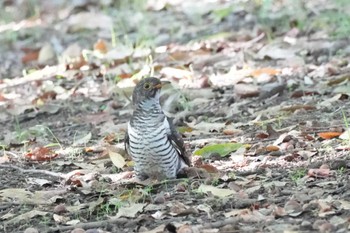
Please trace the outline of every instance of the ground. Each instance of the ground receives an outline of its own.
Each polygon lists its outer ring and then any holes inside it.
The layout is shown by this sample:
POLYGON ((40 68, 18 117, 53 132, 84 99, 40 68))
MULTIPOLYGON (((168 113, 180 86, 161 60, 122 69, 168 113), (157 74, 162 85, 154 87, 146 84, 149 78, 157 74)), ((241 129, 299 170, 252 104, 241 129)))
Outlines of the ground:
POLYGON ((0 129, 0 220, 0 232, 284 232, 348 232, 350 228, 349 116, 350 44, 348 39, 350 19, 350 3, 341 0, 281 1, 139 1, 55 1, 4 1, 0 10, 0 129), (188 152, 192 155, 193 167, 186 170, 186 177, 172 180, 155 180, 139 181, 133 175, 133 163, 124 150, 123 141, 127 122, 132 114, 131 95, 133 88, 141 77, 152 75, 172 83, 163 87, 161 101, 164 111, 172 117, 186 144, 188 152))

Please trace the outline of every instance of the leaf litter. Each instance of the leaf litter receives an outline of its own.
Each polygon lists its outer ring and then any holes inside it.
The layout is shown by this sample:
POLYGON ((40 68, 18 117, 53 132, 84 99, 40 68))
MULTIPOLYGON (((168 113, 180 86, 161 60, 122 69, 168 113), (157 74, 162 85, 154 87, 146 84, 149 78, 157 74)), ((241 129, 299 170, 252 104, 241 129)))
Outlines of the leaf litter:
POLYGON ((348 178, 349 173, 348 152, 349 45, 347 40, 333 34, 332 25, 317 26, 332 9, 341 9, 336 0, 331 7, 319 0, 303 2, 304 6, 294 11, 299 5, 286 1, 270 6, 263 2, 251 5, 236 1, 199 3, 190 1, 147 1, 143 4, 106 1, 94 4, 89 1, 74 1, 69 4, 40 2, 39 12, 29 17, 33 12, 26 2, 10 2, 3 10, 8 13, 18 8, 22 9, 18 19, 1 20, 1 39, 5 41, 0 57, 4 61, 0 66, 0 124, 3 131, 0 135, 1 211, 0 217, 7 227, 0 226, 1 231, 14 232, 34 229, 46 232, 98 229, 104 232, 160 232, 165 229, 178 232, 279 231, 297 231, 346 232, 349 227, 348 178), (188 178, 172 180, 141 182, 133 179, 132 162, 122 150, 126 124, 131 115, 132 107, 130 103, 132 89, 141 77, 150 74, 172 81, 172 87, 165 87, 162 103, 167 113, 173 117, 193 157, 194 168, 188 171, 188 178))

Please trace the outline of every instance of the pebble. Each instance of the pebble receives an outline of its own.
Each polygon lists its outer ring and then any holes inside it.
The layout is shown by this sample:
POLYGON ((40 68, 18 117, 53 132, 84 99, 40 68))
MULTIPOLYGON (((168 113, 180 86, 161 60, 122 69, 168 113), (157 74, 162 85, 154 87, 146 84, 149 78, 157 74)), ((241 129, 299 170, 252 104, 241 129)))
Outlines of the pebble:
POLYGON ((86 231, 84 229, 80 228, 76 228, 72 230, 71 233, 86 233, 86 231))
POLYGON ((64 204, 60 204, 56 206, 55 205, 53 212, 57 214, 61 214, 67 212, 67 210, 64 204))
POLYGON ((166 199, 165 201, 165 198, 163 194, 158 194, 154 199, 154 204, 161 204, 165 203, 166 199))
POLYGON ((25 229, 24 233, 39 233, 39 231, 35 228, 29 228, 25 229))

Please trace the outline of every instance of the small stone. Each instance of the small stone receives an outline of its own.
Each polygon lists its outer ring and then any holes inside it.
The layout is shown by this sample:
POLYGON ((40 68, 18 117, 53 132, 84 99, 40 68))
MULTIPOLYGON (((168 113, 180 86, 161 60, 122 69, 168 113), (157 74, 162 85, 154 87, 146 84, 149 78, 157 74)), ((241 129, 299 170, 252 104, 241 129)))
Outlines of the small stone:
POLYGON ((35 228, 29 228, 25 229, 24 233, 39 233, 39 231, 35 228))
POLYGON ((138 231, 139 232, 148 232, 149 230, 149 229, 143 226, 141 226, 138 231))
POLYGON ((71 233, 86 233, 86 231, 84 229, 80 228, 76 228, 72 230, 71 233))
POLYGON ((177 192, 185 192, 187 189, 186 184, 182 183, 178 183, 180 184, 177 184, 175 189, 176 189, 177 192))
POLYGON ((302 220, 301 226, 304 227, 311 227, 312 223, 311 225, 311 222, 304 220, 303 222, 302 220))
POLYGON ((165 203, 166 199, 165 201, 165 198, 163 194, 158 194, 154 199, 154 204, 161 204, 165 203))
POLYGON ((61 214, 67 212, 67 210, 64 204, 60 204, 56 206, 55 205, 53 212, 57 214, 61 214))

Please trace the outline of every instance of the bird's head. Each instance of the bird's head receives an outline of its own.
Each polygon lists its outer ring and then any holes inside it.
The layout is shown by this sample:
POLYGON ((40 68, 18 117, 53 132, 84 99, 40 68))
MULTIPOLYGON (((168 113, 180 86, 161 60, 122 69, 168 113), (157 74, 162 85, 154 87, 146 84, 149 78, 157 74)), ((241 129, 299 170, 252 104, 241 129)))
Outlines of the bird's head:
POLYGON ((142 79, 136 86, 133 92, 133 105, 137 105, 143 101, 154 99, 159 102, 159 99, 160 91, 165 82, 161 82, 158 78, 152 77, 148 77, 143 79, 142 79))

